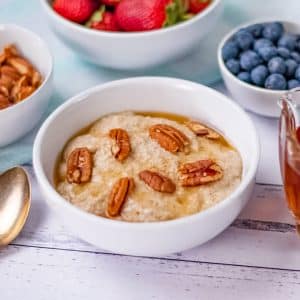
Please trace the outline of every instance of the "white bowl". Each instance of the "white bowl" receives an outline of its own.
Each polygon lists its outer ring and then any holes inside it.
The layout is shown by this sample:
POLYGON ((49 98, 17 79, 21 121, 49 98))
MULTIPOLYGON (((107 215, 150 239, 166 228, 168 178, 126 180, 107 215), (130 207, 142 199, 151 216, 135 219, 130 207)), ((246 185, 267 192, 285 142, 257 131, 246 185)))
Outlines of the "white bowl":
POLYGON ((198 84, 183 80, 159 77, 141 77, 116 81, 98 86, 76 96, 58 108, 44 123, 38 134, 34 145, 33 156, 34 168, 39 185, 48 203, 69 227, 75 235, 96 246, 117 253, 133 255, 161 255, 185 250, 201 244, 212 238, 224 230, 237 216, 251 195, 255 180, 259 157, 259 145, 256 130, 246 113, 237 105, 221 94, 207 87, 198 84), (126 110, 143 111, 162 111, 181 114, 209 123, 220 129, 239 151, 243 161, 243 176, 241 184, 229 197, 213 207, 194 215, 174 220, 149 223, 131 223, 107 219, 90 214, 72 205, 58 194, 53 187, 53 176, 56 159, 67 141, 75 133, 100 117, 109 113, 126 110))
POLYGON ((0 110, 0 126, 3 130, 0 131, 0 147, 10 144, 26 134, 38 123, 45 111, 48 105, 52 90, 52 73, 53 63, 51 55, 45 43, 36 35, 28 30, 18 26, 9 24, 0 24, 0 51, 2 51, 3 47, 9 44, 15 44, 20 51, 37 69, 41 74, 43 78, 43 83, 34 93, 23 101, 6 109, 0 110))
MULTIPOLYGON (((219 45, 218 50, 218 61, 222 76, 226 86, 232 95, 234 99, 242 105, 246 109, 253 112, 264 116, 271 117, 280 117, 280 109, 277 102, 285 91, 281 90, 270 90, 252 85, 247 83, 240 80, 229 71, 225 65, 222 56, 222 49, 227 40, 233 36, 240 29, 254 24, 267 22, 278 21, 278 20, 265 20, 259 20, 249 23, 244 24, 236 28, 226 35, 219 45)), ((279 21, 283 23, 284 27, 288 32, 300 34, 300 24, 294 22, 288 21, 283 21, 279 20, 279 21)))
POLYGON ((174 59, 188 52, 198 45, 200 41, 205 35, 209 33, 220 17, 222 10, 222 0, 214 0, 212 4, 206 9, 190 20, 168 28, 153 31, 132 33, 99 31, 89 29, 75 23, 69 21, 55 12, 50 5, 48 0, 41 0, 42 6, 53 28, 56 33, 66 45, 86 59, 95 64, 118 69, 131 69, 146 68, 161 64, 174 59))

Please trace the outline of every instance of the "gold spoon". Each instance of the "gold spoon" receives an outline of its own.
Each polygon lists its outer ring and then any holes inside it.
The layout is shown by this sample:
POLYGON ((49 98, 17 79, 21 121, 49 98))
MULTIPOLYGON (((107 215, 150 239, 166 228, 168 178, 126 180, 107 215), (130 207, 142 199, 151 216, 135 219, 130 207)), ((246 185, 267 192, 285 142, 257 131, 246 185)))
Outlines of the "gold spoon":
POLYGON ((29 179, 24 169, 20 167, 15 167, 8 170, 0 175, 0 247, 7 245, 16 238, 22 229, 24 225, 28 215, 30 207, 31 197, 30 184, 29 179))

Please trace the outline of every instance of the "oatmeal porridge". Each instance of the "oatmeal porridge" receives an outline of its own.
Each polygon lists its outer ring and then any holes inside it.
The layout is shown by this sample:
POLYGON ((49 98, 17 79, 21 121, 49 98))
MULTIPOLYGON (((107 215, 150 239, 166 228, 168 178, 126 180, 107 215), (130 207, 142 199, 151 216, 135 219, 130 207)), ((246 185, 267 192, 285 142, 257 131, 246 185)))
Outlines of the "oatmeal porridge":
POLYGON ((67 144, 58 160, 55 177, 56 189, 67 201, 86 211, 99 216, 132 222, 145 222, 171 220, 200 212, 220 202, 236 189, 242 179, 242 161, 239 153, 216 131, 196 121, 192 121, 184 117, 160 113, 145 113, 123 112, 105 116, 72 138, 67 144))

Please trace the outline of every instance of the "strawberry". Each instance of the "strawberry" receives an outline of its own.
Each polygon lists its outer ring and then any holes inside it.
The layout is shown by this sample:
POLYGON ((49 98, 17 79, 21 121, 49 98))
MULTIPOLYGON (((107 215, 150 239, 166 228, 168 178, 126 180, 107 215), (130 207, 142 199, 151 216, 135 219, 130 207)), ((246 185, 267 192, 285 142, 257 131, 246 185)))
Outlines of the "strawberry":
POLYGON ((196 14, 200 12, 206 8, 208 6, 209 6, 212 0, 189 0, 189 12, 196 14))
POLYGON ((114 13, 108 12, 105 11, 105 6, 103 5, 100 9, 93 14, 91 18, 87 23, 86 25, 90 28, 98 30, 111 31, 119 31, 119 29, 114 13))
POLYGON ((101 4, 103 4, 109 6, 115 6, 122 0, 100 0, 101 4))
POLYGON ((187 9, 187 0, 122 0, 116 8, 116 15, 117 21, 120 27, 125 31, 144 31, 162 28, 162 27, 172 25, 180 21, 187 9))
POLYGON ((67 0, 54 0, 53 5, 53 9, 59 14, 65 18, 71 21, 73 21, 77 23, 82 23, 89 19, 90 17, 97 8, 99 4, 97 1, 93 0, 71 0, 73 1, 67 0))

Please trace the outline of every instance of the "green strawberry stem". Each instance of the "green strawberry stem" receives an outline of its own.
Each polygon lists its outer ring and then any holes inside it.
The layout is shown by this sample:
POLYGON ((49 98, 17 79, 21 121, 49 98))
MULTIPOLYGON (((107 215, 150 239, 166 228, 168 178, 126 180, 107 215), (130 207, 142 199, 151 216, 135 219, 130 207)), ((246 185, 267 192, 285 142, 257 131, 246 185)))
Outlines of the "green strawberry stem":
POLYGON ((164 23, 163 27, 167 27, 175 24, 183 20, 184 16, 186 13, 188 9, 188 0, 172 0, 166 7, 166 19, 164 23))
POLYGON ((103 15, 105 11, 106 10, 105 5, 102 5, 98 10, 94 12, 90 18, 86 23, 85 25, 86 27, 90 27, 93 22, 101 22, 103 18, 103 15))

